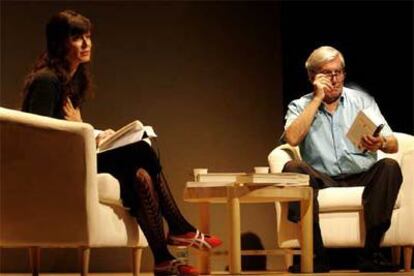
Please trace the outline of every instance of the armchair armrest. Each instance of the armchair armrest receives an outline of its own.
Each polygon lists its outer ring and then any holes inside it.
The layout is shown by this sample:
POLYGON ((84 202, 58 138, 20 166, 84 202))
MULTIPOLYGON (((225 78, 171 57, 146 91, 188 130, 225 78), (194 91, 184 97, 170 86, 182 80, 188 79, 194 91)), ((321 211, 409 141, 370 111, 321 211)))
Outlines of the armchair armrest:
POLYGON ((277 173, 281 172, 284 166, 288 161, 293 160, 300 160, 301 158, 299 151, 297 147, 293 147, 287 144, 283 144, 283 145, 276 147, 268 156, 268 160, 270 168, 271 173, 277 173))
POLYGON ((414 165, 414 149, 404 153, 401 158, 401 169, 403 177, 403 181, 400 189, 400 193, 402 197, 401 200, 403 205, 407 204, 411 206, 410 208, 412 212, 412 219, 414 222, 414 175, 413 171, 414 165))
POLYGON ((414 175, 413 171, 414 163, 414 149, 410 150, 406 151, 401 155, 401 163, 400 163, 403 179, 399 193, 400 201, 400 207, 398 211, 398 216, 392 224, 399 231, 393 231, 399 233, 393 238, 406 245, 414 245, 414 236, 412 233, 412 229, 414 229, 414 175))
POLYGON ((7 109, 1 108, 0 113, 1 172, 0 177, 1 186, 0 209, 0 222, 2 226, 0 236, 0 244, 13 243, 13 245, 25 245, 35 242, 39 244, 70 244, 74 241, 85 244, 88 239, 87 225, 90 214, 91 206, 98 203, 98 198, 96 180, 96 152, 92 126, 84 123, 69 122, 7 109), (12 241, 14 236, 25 237, 19 240, 12 241))

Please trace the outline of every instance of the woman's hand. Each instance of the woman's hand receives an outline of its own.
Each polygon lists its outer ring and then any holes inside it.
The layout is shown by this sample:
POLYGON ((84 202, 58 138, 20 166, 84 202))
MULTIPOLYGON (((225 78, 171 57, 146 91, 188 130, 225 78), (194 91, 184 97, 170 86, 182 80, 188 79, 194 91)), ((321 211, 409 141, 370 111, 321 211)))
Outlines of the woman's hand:
POLYGON ((74 108, 74 107, 70 99, 71 98, 67 98, 63 106, 64 115, 64 119, 65 119, 69 121, 82 122, 82 121, 80 110, 78 106, 78 108, 74 108))
POLYGON ((114 134, 115 132, 115 131, 111 129, 106 129, 108 130, 105 130, 100 133, 96 136, 96 146, 98 147, 102 141, 108 138, 114 134))

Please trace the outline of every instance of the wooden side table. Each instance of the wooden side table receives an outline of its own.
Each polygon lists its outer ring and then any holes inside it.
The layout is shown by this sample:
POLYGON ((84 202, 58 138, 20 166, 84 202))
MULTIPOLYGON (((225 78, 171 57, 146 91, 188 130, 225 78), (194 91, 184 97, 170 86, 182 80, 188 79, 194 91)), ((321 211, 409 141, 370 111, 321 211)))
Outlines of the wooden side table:
MULTIPOLYGON (((200 183, 200 187, 189 187, 185 188, 183 197, 185 202, 199 203, 200 211, 200 230, 204 232, 209 232, 209 204, 219 203, 226 204, 228 209, 229 242, 229 270, 230 274, 241 274, 240 211, 240 203, 273 203, 276 201, 300 201, 301 209, 301 256, 301 271, 307 273, 313 273, 313 229, 312 225, 313 221, 312 215, 313 203, 312 199, 313 195, 312 187, 306 186, 291 186, 279 187, 271 185, 251 185, 247 184, 241 185, 234 182, 234 185, 217 187, 207 187, 206 183, 200 183)), ((199 254, 199 268, 201 273, 206 274, 210 273, 209 262, 209 254, 199 254)))

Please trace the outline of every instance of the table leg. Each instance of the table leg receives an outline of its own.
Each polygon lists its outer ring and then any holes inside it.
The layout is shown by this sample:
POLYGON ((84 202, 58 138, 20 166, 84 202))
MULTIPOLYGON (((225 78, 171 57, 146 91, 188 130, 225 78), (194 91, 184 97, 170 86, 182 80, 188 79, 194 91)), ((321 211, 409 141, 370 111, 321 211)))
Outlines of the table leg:
POLYGON ((241 238, 240 229, 240 202, 239 198, 235 194, 235 189, 230 187, 228 197, 228 210, 230 234, 229 257, 229 271, 231 275, 237 274, 241 274, 241 247, 240 236, 241 238))
POLYGON ((312 273, 313 271, 313 212, 313 199, 312 195, 306 200, 302 200, 300 208, 301 208, 302 238, 301 253, 301 272, 306 273, 312 273))
MULTIPOLYGON (((199 230, 204 233, 210 233, 210 214, 209 203, 199 203, 199 215, 200 219, 199 224, 199 230)), ((210 256, 208 252, 199 251, 197 257, 197 262, 198 268, 201 274, 210 274, 211 270, 210 261, 210 256)))

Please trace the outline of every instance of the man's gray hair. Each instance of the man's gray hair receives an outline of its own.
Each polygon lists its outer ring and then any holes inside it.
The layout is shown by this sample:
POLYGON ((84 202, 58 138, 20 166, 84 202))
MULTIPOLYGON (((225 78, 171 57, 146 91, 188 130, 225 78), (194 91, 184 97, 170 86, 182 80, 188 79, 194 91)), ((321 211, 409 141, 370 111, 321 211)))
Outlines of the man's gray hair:
POLYGON ((342 66, 342 68, 345 68, 345 62, 342 53, 336 49, 330 46, 321 46, 313 51, 308 58, 305 64, 306 70, 307 68, 308 75, 310 79, 316 74, 318 73, 318 71, 322 65, 333 60, 339 56, 342 66))

